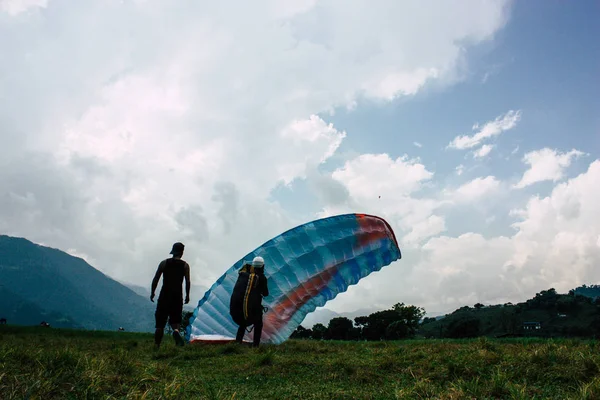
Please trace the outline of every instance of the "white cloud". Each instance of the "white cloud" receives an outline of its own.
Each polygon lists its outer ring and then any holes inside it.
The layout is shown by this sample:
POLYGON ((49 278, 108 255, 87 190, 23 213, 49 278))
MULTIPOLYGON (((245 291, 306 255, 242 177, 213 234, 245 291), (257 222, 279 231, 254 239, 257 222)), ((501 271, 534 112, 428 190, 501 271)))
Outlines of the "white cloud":
POLYGON ((424 181, 429 180, 434 174, 427 170, 423 164, 419 163, 417 159, 410 159, 406 156, 399 157, 395 160, 391 159, 388 154, 365 154, 345 163, 344 167, 333 172, 332 177, 337 180, 344 182, 353 197, 360 199, 390 195, 406 195, 418 190, 424 181))
POLYGON ((30 9, 40 8, 44 8, 47 6, 48 0, 0 0, 0 10, 7 13, 12 16, 15 16, 24 12, 30 9))
POLYGON ((316 4, 318 0, 296 0, 283 2, 275 0, 272 0, 269 5, 274 16, 278 18, 289 18, 295 15, 304 13, 308 11, 313 8, 316 4))
POLYGON ((430 215, 430 216, 412 225, 412 230, 402 238, 402 242, 411 245, 417 245, 425 239, 436 235, 446 230, 445 218, 435 215, 430 215))
POLYGON ((464 202, 476 201, 485 196, 492 194, 500 188, 500 182, 493 176, 488 176, 484 178, 476 178, 462 185, 450 194, 453 199, 457 201, 464 202))
POLYGON ((444 218, 434 213, 445 201, 419 196, 419 191, 433 178, 433 173, 425 168, 418 159, 410 159, 405 155, 394 160, 386 154, 365 154, 348 161, 342 167, 335 170, 331 175, 333 180, 342 184, 346 191, 345 201, 335 204, 327 204, 319 216, 325 216, 345 212, 365 212, 379 215, 387 219, 396 231, 400 241, 407 246, 416 246, 428 237, 438 234, 446 229, 444 218))
POLYGON ((489 121, 480 128, 478 124, 473 125, 473 130, 479 130, 475 135, 471 136, 465 135, 461 136, 457 136, 449 143, 448 148, 461 149, 467 149, 477 146, 486 140, 499 135, 503 132, 514 128, 517 124, 521 117, 521 111, 510 110, 505 114, 496 118, 494 121, 489 121))
POLYGON ((476 158, 483 158, 487 156, 495 146, 486 144, 479 149, 475 151, 474 152, 473 157, 476 158))
MULTIPOLYGON (((45 6, 44 12, 0 18, 0 93, 12 94, 0 98, 1 141, 0 152, 0 230, 71 251, 97 261, 94 266, 118 280, 147 285, 159 260, 167 256, 172 242, 184 239, 194 280, 208 286, 239 257, 273 236, 305 220, 268 199, 274 187, 308 175, 340 146, 345 134, 316 116, 367 100, 382 101, 416 93, 430 81, 447 85, 461 78, 469 46, 492 39, 507 20, 507 2, 473 4, 467 0, 429 7, 397 1, 336 3, 258 1, 254 2, 166 3, 155 1, 122 2, 4 1, 1 9, 12 14, 45 6)), ((431 218, 439 202, 412 197, 433 174, 415 159, 365 155, 339 169, 334 178, 348 186, 328 191, 322 199, 334 199, 338 208, 356 201, 378 211, 380 193, 383 206, 414 241, 444 229, 442 217, 431 218)), ((328 184, 326 176, 317 186, 328 184)))
POLYGON ((520 181, 513 186, 516 188, 523 188, 538 182, 550 180, 557 181, 564 177, 564 170, 569 167, 573 159, 584 155, 584 153, 574 149, 566 153, 560 153, 555 150, 547 148, 526 153, 523 158, 523 162, 531 166, 523 175, 520 181))
POLYGON ((366 94, 371 97, 392 100, 401 95, 413 95, 417 93, 421 87, 425 85, 428 80, 438 78, 441 74, 437 69, 433 68, 427 69, 420 68, 412 71, 391 73, 382 76, 378 76, 371 80, 367 81, 363 87, 366 94))
MULTIPOLYGON (((305 178, 307 168, 324 162, 333 155, 343 140, 346 136, 346 132, 339 132, 334 128, 332 124, 327 124, 320 118, 313 115, 308 120, 294 121, 282 130, 279 136, 283 139, 283 143, 277 147, 288 153, 278 167, 279 177, 288 185, 295 177, 305 178), (296 157, 297 161, 292 162, 296 157)), ((281 151, 277 156, 282 159, 281 151)))
POLYGON ((455 168, 456 174, 460 176, 461 175, 462 175, 465 169, 464 165, 461 164, 459 165, 455 168))
POLYGON ((413 141, 413 145, 419 148, 422 148, 422 144, 420 143, 415 141, 414 143, 413 141))

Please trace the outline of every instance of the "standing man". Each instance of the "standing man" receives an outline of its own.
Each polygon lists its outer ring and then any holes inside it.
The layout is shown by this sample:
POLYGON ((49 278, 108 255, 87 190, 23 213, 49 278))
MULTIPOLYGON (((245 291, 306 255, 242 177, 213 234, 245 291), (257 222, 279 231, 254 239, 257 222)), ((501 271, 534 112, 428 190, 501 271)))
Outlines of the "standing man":
POLYGON ((186 282, 186 291, 185 304, 189 304, 190 280, 190 268, 187 262, 181 259, 184 251, 184 245, 179 242, 173 244, 171 252, 172 258, 163 260, 159 265, 153 280, 150 299, 154 303, 155 292, 161 276, 163 274, 163 283, 159 296, 155 316, 155 347, 159 349, 163 336, 165 327, 168 319, 170 324, 173 329, 173 335, 176 345, 180 346, 184 346, 184 341, 179 332, 180 325, 182 320, 183 302, 182 285, 184 277, 186 282))
POLYGON ((268 280, 264 273, 264 259, 259 256, 254 258, 251 264, 245 264, 238 273, 238 278, 233 290, 230 302, 230 314, 234 322, 239 325, 236 337, 237 343, 242 343, 246 327, 253 325, 254 329, 253 343, 253 347, 258 347, 260 343, 263 326, 263 310, 262 301, 263 297, 269 296, 268 285, 268 280))

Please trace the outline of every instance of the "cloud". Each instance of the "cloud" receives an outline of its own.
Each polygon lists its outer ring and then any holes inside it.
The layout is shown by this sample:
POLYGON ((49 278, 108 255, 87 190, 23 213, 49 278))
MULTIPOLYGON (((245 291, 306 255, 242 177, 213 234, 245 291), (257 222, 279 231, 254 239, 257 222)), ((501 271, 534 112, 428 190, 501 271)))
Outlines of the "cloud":
POLYGON ((415 95, 429 80, 437 78, 441 75, 440 71, 435 68, 426 69, 420 68, 415 70, 406 72, 399 72, 393 73, 367 81, 363 88, 365 93, 370 97, 379 98, 387 100, 392 100, 401 95, 415 95))
POLYGON ((478 200, 497 191, 500 187, 500 182, 493 176, 488 176, 484 178, 476 178, 464 184, 451 193, 450 196, 455 200, 461 202, 469 202, 478 200))
POLYGON ((7 13, 12 16, 15 16, 24 12, 31 9, 42 8, 47 7, 48 0, 0 0, 0 10, 7 13))
POLYGON ((214 188, 215 192, 211 199, 215 202, 220 203, 218 214, 222 221, 225 233, 230 233, 232 229, 239 212, 240 197, 239 192, 234 184, 230 182, 216 182, 214 188))
POLYGON ((416 246, 428 237, 435 235, 445 230, 444 218, 434 213, 445 201, 418 194, 433 177, 434 173, 430 171, 417 159, 411 159, 406 156, 402 156, 395 159, 385 154, 364 154, 348 161, 343 166, 331 172, 331 178, 343 186, 348 191, 344 202, 335 204, 327 203, 318 216, 322 217, 344 212, 364 212, 379 215, 387 219, 397 231, 397 235, 402 243, 408 246, 416 246))
POLYGON ((516 188, 523 188, 538 182, 550 180, 557 181, 564 177, 564 170, 569 167, 573 159, 584 155, 584 153, 574 149, 566 153, 559 153, 558 151, 547 148, 526 153, 523 158, 523 162, 531 166, 523 175, 520 181, 513 186, 516 188))
POLYGON ((403 243, 411 245, 417 245, 425 239, 436 235, 446 230, 446 225, 445 220, 443 217, 436 215, 430 215, 430 216, 414 224, 413 225, 411 231, 402 238, 403 243))
POLYGON ((461 175, 462 175, 465 169, 464 165, 461 164, 459 165, 455 168, 456 174, 460 176, 461 175))
MULTIPOLYGON (((307 178, 339 149, 347 135, 322 119, 328 113, 363 101, 384 102, 397 97, 414 95, 431 82, 445 86, 462 78, 469 47, 491 40, 507 21, 509 1, 477 4, 463 0, 430 8, 396 1, 342 3, 303 1, 209 2, 73 2, 56 0, 47 2, 3 2, 0 23, 0 93, 10 93, 10 98, 0 96, 0 151, 0 225, 1 231, 89 256, 97 268, 120 281, 148 285, 159 261, 167 256, 172 242, 185 239, 193 280, 208 286, 241 256, 280 232, 306 221, 295 212, 287 212, 269 196, 275 187, 307 178)), ((385 207, 414 240, 444 229, 440 218, 430 218, 439 205, 436 200, 414 197, 433 174, 415 159, 364 155, 315 185, 319 191, 330 178, 342 184, 319 198, 338 207, 355 207, 355 202, 376 211, 379 191, 385 207)))
POLYGON ((474 150, 473 157, 476 158, 483 158, 487 156, 495 146, 486 144, 479 149, 475 151, 474 150))
POLYGON ((373 198, 390 193, 394 195, 403 194, 409 194, 419 189, 424 181, 428 180, 434 175, 422 164, 416 159, 410 159, 405 155, 394 160, 390 158, 388 154, 365 154, 345 163, 344 167, 336 170, 332 174, 333 178, 342 182, 347 186, 352 196, 358 198, 373 198))
MULTIPOLYGON (((284 142, 284 146, 276 146, 282 149, 289 149, 289 155, 283 159, 292 160, 298 157, 298 153, 304 156, 297 161, 281 163, 279 167, 279 174, 284 183, 289 184, 295 177, 306 178, 306 167, 320 164, 324 162, 333 155, 343 140, 346 136, 346 132, 339 132, 334 128, 332 124, 327 124, 319 117, 313 115, 307 120, 296 120, 283 129, 280 135, 284 142)), ((276 156, 281 157, 281 152, 276 156)))
POLYGON ((422 148, 422 144, 420 143, 415 141, 414 143, 413 141, 413 145, 419 148, 422 148))
POLYGON ((448 144, 447 148, 460 149, 458 150, 472 148, 477 146, 486 140, 499 135, 505 131, 512 129, 516 126, 521 117, 521 111, 510 110, 505 114, 496 118, 494 121, 489 121, 481 127, 477 124, 473 126, 473 130, 479 130, 476 134, 472 136, 465 135, 461 136, 457 136, 448 144))
POLYGON ((341 182, 331 177, 331 174, 322 174, 315 170, 310 171, 307 181, 311 189, 317 196, 322 204, 326 204, 335 207, 348 207, 349 209, 353 209, 355 205, 352 201, 348 188, 341 182))

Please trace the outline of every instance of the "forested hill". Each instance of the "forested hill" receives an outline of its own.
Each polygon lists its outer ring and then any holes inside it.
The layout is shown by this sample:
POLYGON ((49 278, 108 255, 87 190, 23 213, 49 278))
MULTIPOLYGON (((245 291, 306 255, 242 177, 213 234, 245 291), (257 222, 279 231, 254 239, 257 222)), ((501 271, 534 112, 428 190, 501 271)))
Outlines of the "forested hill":
POLYGON ((586 284, 574 289, 574 294, 585 296, 591 298, 595 300, 596 298, 600 297, 600 285, 593 285, 587 286, 586 284))
POLYGON ((45 320, 54 326, 73 327, 81 327, 87 329, 117 330, 120 326, 131 331, 153 331, 153 304, 147 299, 142 297, 94 268, 82 259, 70 255, 59 250, 35 244, 25 239, 0 235, 0 318, 6 318, 10 324, 19 324, 28 325, 40 323, 39 319, 45 320))
POLYGON ((563 337, 596 337, 600 332, 600 302, 590 297, 577 294, 577 290, 572 290, 567 294, 559 294, 553 288, 536 294, 533 298, 518 304, 507 303, 501 305, 485 306, 477 303, 474 307, 464 307, 459 309, 439 320, 425 319, 418 332, 425 337, 444 337, 455 338, 481 336, 522 336, 563 337))

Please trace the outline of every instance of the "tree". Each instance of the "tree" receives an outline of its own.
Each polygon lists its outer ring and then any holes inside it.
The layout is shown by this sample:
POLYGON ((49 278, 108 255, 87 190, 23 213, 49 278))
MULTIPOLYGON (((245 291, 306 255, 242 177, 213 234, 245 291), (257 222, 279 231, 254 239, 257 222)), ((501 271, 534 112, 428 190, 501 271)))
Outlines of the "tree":
POLYGON ((311 338, 313 333, 311 329, 307 329, 305 328, 301 325, 299 325, 297 329, 292 333, 290 337, 292 338, 301 339, 306 339, 311 338))
POLYGON ((476 303, 474 306, 475 309, 479 309, 478 310, 483 308, 485 306, 481 303, 476 303))
POLYGON ((577 308, 577 304, 574 297, 566 296, 562 296, 564 297, 559 298, 557 302, 556 303, 556 308, 558 312, 563 313, 569 312, 574 310, 577 308))
POLYGON ((404 303, 398 303, 393 306, 393 310, 397 312, 400 318, 405 324, 407 328, 408 335, 413 335, 416 330, 418 329, 419 323, 425 314, 425 309, 421 307, 417 307, 413 305, 406 306, 404 303))
POLYGON ((357 327, 355 328, 357 337, 357 339, 364 339, 365 337, 365 328, 367 327, 369 320, 367 316, 365 316, 355 317, 354 322, 357 327))
POLYGON ((367 321, 362 330, 363 338, 367 340, 380 340, 385 339, 385 333, 388 326, 392 323, 400 320, 398 312, 391 310, 386 310, 373 313, 366 317, 367 321))
POLYGON ((330 320, 327 329, 326 338, 334 340, 347 340, 351 335, 351 331, 353 328, 353 324, 351 320, 345 317, 337 317, 330 320))
POLYGON ((360 327, 363 327, 367 325, 369 320, 367 316, 359 316, 361 317, 356 317, 354 320, 355 324, 360 327))
POLYGON ((514 311, 510 310, 502 310, 500 316, 500 320, 501 328, 504 333, 515 333, 517 329, 517 320, 514 311))
POLYGON ((324 339, 327 331, 327 327, 320 323, 318 323, 313 326, 312 331, 312 336, 310 336, 314 339, 324 339))
POLYGON ((392 323, 386 328, 385 333, 385 338, 388 340, 395 340, 402 339, 407 337, 409 333, 409 329, 407 325, 404 321, 399 320, 392 323))
POLYGON ((370 340, 396 339, 400 339, 413 336, 418 328, 422 318, 425 314, 425 309, 411 305, 406 305, 403 303, 397 303, 390 309, 376 312, 369 315, 355 318, 355 322, 361 329, 363 339, 370 340))
POLYGON ((470 317, 462 318, 453 321, 448 325, 447 336, 453 338, 463 338, 476 337, 479 333, 480 321, 478 318, 470 317))

